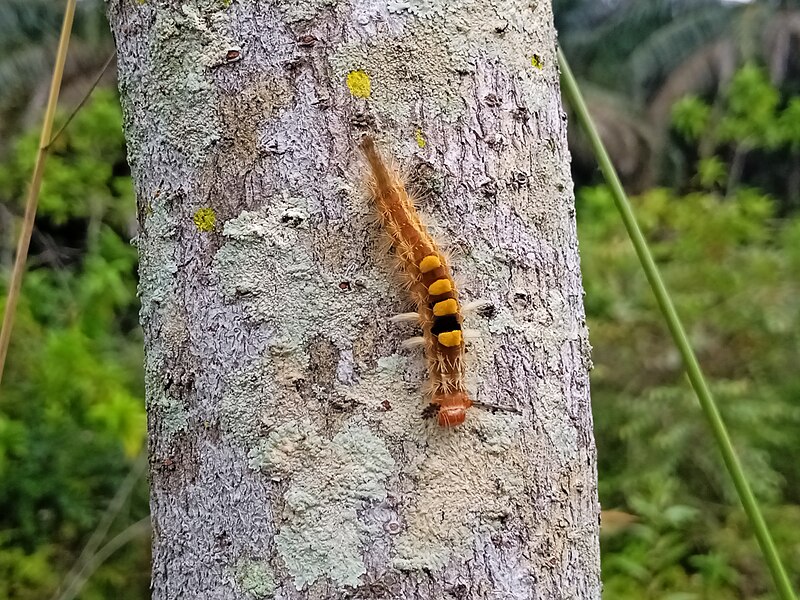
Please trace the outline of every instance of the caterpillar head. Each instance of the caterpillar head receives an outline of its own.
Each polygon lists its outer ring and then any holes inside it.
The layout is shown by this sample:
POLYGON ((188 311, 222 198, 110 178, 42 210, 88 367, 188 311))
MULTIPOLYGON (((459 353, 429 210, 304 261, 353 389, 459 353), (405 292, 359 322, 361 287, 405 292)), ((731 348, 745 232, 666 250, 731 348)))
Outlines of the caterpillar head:
POLYGON ((459 425, 465 421, 467 409, 473 404, 465 392, 461 391, 446 393, 438 393, 433 396, 432 403, 439 406, 437 417, 438 424, 443 427, 451 427, 459 425))

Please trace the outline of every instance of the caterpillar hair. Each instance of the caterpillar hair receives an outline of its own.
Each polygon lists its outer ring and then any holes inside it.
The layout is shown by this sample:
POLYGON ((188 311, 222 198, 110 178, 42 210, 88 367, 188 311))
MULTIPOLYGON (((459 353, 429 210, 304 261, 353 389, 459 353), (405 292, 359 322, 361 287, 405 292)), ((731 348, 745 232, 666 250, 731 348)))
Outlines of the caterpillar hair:
POLYGON ((462 310, 458 300, 458 293, 445 257, 440 251, 422 222, 399 174, 386 163, 371 136, 365 136, 360 145, 370 167, 369 190, 378 212, 381 224, 390 237, 417 309, 422 329, 430 380, 432 408, 436 411, 438 424, 446 428, 464 423, 467 411, 473 404, 466 391, 464 381, 464 343, 462 310))

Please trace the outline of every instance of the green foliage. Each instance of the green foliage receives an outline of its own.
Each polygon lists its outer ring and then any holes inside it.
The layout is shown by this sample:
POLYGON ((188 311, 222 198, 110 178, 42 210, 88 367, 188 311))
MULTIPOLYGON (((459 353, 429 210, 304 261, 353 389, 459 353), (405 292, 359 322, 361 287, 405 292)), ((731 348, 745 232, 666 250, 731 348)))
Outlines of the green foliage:
POLYGON ((780 92, 770 83, 765 71, 753 65, 747 65, 737 72, 730 85, 726 95, 727 105, 727 113, 721 120, 718 127, 718 136, 720 141, 727 142, 739 141, 749 146, 771 148, 783 141, 777 123, 776 112, 780 99, 780 92))
MULTIPOLYGON (((47 175, 43 181, 37 215, 52 220, 55 225, 64 225, 68 220, 89 219, 96 223, 102 222, 123 229, 134 215, 133 193, 129 175, 125 166, 125 148, 120 127, 121 111, 117 97, 108 91, 98 91, 89 110, 80 111, 70 126, 55 143, 47 163, 47 175)), ((9 158, 0 165, 0 201, 22 210, 26 186, 32 170, 39 141, 38 132, 31 131, 17 141, 9 158)))
POLYGON ((792 182, 800 178, 800 96, 786 96, 771 82, 765 70, 749 63, 736 73, 720 98, 708 101, 695 96, 687 96, 676 103, 672 110, 673 128, 684 142, 683 157, 690 160, 696 149, 700 156, 696 168, 696 177, 688 183, 698 183, 701 188, 710 189, 723 187, 732 189, 741 184, 755 186, 775 194, 783 193, 784 197, 779 199, 778 214, 797 208, 800 203, 800 190, 792 182))
MULTIPOLYGON (((145 422, 143 399, 141 337, 136 322, 136 252, 126 240, 134 210, 130 178, 126 173, 120 109, 114 94, 101 91, 66 131, 48 165, 42 196, 38 236, 34 237, 30 269, 25 278, 0 401, 0 586, 0 598, 38 599, 49 596, 63 579, 142 447, 145 422)), ((116 554, 97 574, 81 598, 106 598, 132 586, 144 598, 147 587, 147 540, 143 540, 116 554)), ((19 214, 38 135, 33 132, 16 141, 7 162, 0 164, 0 200, 19 214)), ((118 527, 147 513, 146 492, 143 484, 118 527)))
POLYGON ((696 141, 707 128, 712 109, 706 103, 696 96, 686 96, 673 106, 673 125, 677 131, 683 135, 687 140, 696 141))
MULTIPOLYGON (((600 461, 601 504, 638 516, 637 522, 603 540, 604 598, 769 598, 770 581, 696 400, 684 376, 683 369, 606 187, 584 188, 578 192, 579 231, 590 334, 594 348, 593 400, 600 461)), ((729 166, 719 155, 701 160, 693 180, 702 184, 699 191, 652 188, 635 200, 638 218, 703 365, 756 495, 768 506, 767 517, 791 573, 800 573, 800 531, 797 527, 800 465, 796 440, 800 438, 800 375, 795 366, 800 340, 800 261, 800 216, 793 214, 778 219, 778 202, 758 189, 733 185, 724 197, 714 190, 725 182, 729 166)), ((779 117, 778 105, 758 71, 747 69, 737 75, 717 121, 696 99, 686 100, 674 109, 679 129, 692 140, 716 139, 722 122, 730 143, 774 144, 773 125, 779 117), (741 98, 750 95, 749 85, 761 90, 749 115, 741 98)))

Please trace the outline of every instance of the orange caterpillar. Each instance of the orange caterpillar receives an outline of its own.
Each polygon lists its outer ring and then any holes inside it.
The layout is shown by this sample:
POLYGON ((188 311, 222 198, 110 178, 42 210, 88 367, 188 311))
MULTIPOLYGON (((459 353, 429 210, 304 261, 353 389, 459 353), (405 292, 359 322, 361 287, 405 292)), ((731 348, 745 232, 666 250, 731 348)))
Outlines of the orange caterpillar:
MULTIPOLYGON (((368 136, 360 143, 371 170, 370 191, 379 211, 381 223, 390 236, 405 273, 418 313, 411 313, 410 317, 419 320, 422 327, 432 393, 431 404, 438 414, 437 421, 440 426, 449 427, 464 423, 467 409, 473 405, 464 387, 464 338, 462 328, 463 319, 455 285, 444 257, 422 223, 399 175, 386 165, 372 138, 368 136)), ((400 315, 401 320, 408 315, 400 315)))

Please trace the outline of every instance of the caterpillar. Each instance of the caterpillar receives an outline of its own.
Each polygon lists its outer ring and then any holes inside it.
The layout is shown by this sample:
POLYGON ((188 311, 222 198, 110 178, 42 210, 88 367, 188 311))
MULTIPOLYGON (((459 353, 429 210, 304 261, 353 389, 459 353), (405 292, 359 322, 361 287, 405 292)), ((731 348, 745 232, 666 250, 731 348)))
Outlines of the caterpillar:
POLYGON ((378 211, 381 224, 390 237, 418 312, 407 316, 418 319, 423 331, 422 342, 425 349, 430 382, 431 408, 437 415, 437 423, 444 428, 463 424, 467 411, 473 404, 465 388, 464 377, 464 343, 462 307, 459 302, 457 290, 446 259, 421 221, 413 202, 399 174, 386 164, 372 137, 365 136, 360 145, 369 165, 369 191, 378 211))

